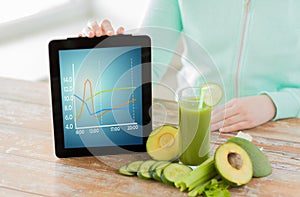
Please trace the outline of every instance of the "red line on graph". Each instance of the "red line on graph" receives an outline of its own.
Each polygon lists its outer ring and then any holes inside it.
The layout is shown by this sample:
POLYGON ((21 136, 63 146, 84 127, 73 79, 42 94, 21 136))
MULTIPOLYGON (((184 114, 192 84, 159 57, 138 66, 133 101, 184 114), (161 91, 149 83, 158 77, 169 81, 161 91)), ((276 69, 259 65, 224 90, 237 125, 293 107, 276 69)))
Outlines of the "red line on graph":
MULTIPOLYGON (((86 92, 87 84, 89 84, 89 90, 91 98, 93 96, 92 85, 91 81, 88 79, 87 79, 84 84, 84 91, 82 99, 83 100, 80 109, 79 114, 76 119, 76 121, 77 123, 82 114, 83 109, 85 104, 86 92)), ((132 99, 114 107, 113 106, 111 110, 106 110, 100 114, 98 115, 93 115, 93 117, 97 119, 101 117, 107 113, 113 110, 113 109, 117 109, 122 107, 130 103, 135 102, 136 99, 132 99)), ((95 114, 94 103, 94 98, 92 98, 92 113, 95 114)))

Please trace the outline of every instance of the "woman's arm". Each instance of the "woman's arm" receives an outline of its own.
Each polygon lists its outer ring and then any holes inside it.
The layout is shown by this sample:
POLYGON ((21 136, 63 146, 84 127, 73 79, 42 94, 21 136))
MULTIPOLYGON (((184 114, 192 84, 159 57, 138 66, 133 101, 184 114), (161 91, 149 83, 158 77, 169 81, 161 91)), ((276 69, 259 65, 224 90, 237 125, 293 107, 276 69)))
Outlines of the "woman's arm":
POLYGON ((262 92, 262 95, 240 98, 236 98, 230 101, 224 105, 216 108, 212 111, 211 130, 213 131, 218 130, 221 132, 228 132, 235 131, 252 128, 258 126, 271 120, 275 120, 287 118, 293 118, 300 117, 300 88, 285 88, 280 91, 276 92, 262 92))
POLYGON ((286 118, 289 118, 300 117, 300 89, 298 88, 285 88, 280 91, 276 92, 262 92, 265 94, 269 96, 272 100, 276 108, 276 113, 274 117, 274 121, 275 120, 286 118))
POLYGON ((222 106, 213 109, 211 119, 211 130, 214 131, 218 130, 221 132, 229 132, 252 128, 267 122, 271 120, 275 116, 276 110, 275 106, 271 99, 266 95, 260 95, 258 96, 252 96, 240 98, 236 98, 231 100, 222 106))
POLYGON ((150 35, 152 42, 152 53, 153 77, 152 77, 154 84, 159 82, 169 66, 170 61, 176 50, 181 32, 182 28, 180 9, 177 0, 152 0, 150 2, 141 27, 141 32, 150 35))

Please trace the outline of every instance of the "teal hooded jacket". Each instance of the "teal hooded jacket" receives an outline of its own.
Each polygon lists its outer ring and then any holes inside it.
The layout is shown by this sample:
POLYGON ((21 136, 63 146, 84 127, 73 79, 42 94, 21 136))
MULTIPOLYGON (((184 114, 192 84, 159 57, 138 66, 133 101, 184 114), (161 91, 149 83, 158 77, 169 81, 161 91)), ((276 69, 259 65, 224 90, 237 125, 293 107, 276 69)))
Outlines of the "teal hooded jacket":
POLYGON ((143 23, 143 27, 149 27, 153 45, 153 60, 154 64, 153 80, 158 81, 165 73, 171 57, 171 52, 176 52, 175 47, 180 35, 184 34, 187 39, 185 43, 188 55, 182 55, 183 64, 190 63, 198 71, 195 78, 195 72, 191 71, 187 78, 192 78, 195 86, 202 82, 201 78, 206 75, 209 81, 212 73, 217 76, 225 91, 225 102, 233 98, 253 95, 266 94, 271 98, 276 108, 276 113, 274 120, 283 118, 300 117, 300 0, 153 0, 149 4, 149 8, 143 23), (214 65, 215 69, 209 69, 209 63, 201 67, 196 59, 206 58, 202 55, 198 55, 204 51, 207 53, 214 65), (176 33, 163 33, 170 32, 176 33))

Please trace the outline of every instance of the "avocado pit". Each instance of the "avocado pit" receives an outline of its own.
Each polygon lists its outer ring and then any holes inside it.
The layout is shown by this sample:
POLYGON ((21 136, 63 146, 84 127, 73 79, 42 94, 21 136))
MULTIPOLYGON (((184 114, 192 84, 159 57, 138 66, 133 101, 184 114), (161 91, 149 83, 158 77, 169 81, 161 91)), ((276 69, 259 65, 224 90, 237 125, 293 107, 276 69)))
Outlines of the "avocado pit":
POLYGON ((234 168, 238 170, 240 170, 242 168, 243 162, 242 158, 241 157, 238 153, 232 152, 230 153, 229 153, 227 158, 230 165, 234 168))

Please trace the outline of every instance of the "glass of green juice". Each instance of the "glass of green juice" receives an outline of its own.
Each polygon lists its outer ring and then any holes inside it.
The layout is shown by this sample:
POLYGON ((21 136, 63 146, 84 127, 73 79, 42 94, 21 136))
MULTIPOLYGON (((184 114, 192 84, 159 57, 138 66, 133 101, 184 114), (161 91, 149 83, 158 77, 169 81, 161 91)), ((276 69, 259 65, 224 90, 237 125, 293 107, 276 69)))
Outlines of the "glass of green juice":
POLYGON ((179 117, 180 153, 179 160, 183 163, 189 165, 199 165, 207 159, 209 158, 210 152, 210 129, 211 111, 211 107, 206 105, 201 101, 201 92, 200 88, 192 87, 182 89, 179 93, 179 117))

